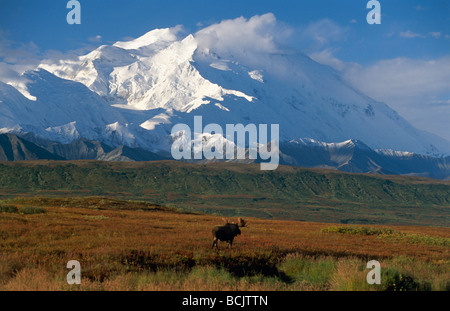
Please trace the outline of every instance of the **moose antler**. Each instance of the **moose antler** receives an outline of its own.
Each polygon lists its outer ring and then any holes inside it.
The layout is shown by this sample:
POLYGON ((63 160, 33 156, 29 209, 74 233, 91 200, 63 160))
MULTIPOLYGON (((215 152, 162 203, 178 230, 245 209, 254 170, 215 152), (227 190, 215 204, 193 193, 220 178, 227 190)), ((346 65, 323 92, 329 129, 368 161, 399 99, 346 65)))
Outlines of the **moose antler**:
POLYGON ((238 226, 241 227, 246 227, 247 225, 247 223, 244 219, 240 218, 238 220, 238 226))

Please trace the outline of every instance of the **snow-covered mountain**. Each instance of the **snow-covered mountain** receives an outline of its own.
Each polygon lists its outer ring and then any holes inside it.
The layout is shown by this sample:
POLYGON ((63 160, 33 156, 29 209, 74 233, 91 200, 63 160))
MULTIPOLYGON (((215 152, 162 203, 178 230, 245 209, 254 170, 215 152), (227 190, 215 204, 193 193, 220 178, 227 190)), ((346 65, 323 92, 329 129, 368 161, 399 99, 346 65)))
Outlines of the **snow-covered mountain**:
POLYGON ((35 70, 24 73, 26 85, 17 88, 0 82, 0 133, 33 134, 37 137, 62 143, 69 143, 81 138, 103 142, 115 147, 124 146, 168 154, 172 142, 171 129, 175 124, 182 123, 193 126, 194 116, 203 116, 203 124, 217 123, 224 128, 226 124, 280 124, 280 141, 288 142, 302 138, 331 143, 353 140, 362 141, 373 149, 384 149, 438 156, 450 155, 450 143, 442 138, 418 130, 385 104, 377 102, 355 89, 330 67, 319 64, 302 53, 282 50, 253 52, 216 49, 221 38, 215 35, 213 44, 204 37, 211 34, 203 32, 181 37, 177 28, 152 30, 138 39, 102 46, 84 56, 59 60, 46 60, 35 70))
POLYGON ((448 180, 450 177, 450 157, 442 158, 438 158, 407 152, 402 152, 390 150, 373 150, 361 141, 351 140, 339 143, 325 143, 316 141, 309 139, 301 139, 283 143, 280 147, 281 151, 281 164, 304 167, 322 168, 357 173, 368 173, 398 175, 409 175, 427 177, 448 180))

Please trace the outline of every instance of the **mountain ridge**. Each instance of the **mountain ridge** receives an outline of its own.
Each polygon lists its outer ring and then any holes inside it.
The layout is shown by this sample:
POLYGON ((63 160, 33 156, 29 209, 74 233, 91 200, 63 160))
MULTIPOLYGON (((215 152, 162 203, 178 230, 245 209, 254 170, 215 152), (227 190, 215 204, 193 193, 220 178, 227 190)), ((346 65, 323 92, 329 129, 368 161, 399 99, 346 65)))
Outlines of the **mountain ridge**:
MULTIPOLYGON (((85 55, 74 58, 44 61, 36 70, 25 72, 23 77, 28 81, 25 88, 17 88, 0 82, 0 133, 10 133, 25 137, 67 145, 83 139, 107 145, 109 150, 79 144, 78 158, 83 159, 91 152, 90 157, 99 158, 116 149, 116 158, 137 149, 167 157, 170 153, 170 147, 176 138, 170 134, 174 124, 183 123, 193 128, 194 116, 202 116, 205 124, 218 124, 225 128, 226 124, 280 124, 280 141, 290 152, 284 152, 284 163, 295 165, 308 164, 291 152, 295 150, 304 154, 293 142, 300 139, 321 142, 326 163, 333 145, 340 150, 335 155, 345 159, 342 142, 358 143, 356 156, 365 148, 369 148, 361 159, 351 158, 347 161, 333 160, 332 166, 341 169, 385 172, 428 173, 423 170, 416 172, 409 168, 403 170, 388 162, 390 152, 392 161, 409 153, 440 158, 434 165, 441 165, 445 179, 447 167, 445 156, 450 155, 450 143, 443 139, 415 128, 387 105, 375 101, 352 86, 337 72, 330 67, 317 63, 301 52, 284 51, 279 49, 270 52, 245 50, 245 45, 238 51, 224 49, 220 36, 213 45, 206 40, 211 34, 203 31, 185 36, 179 36, 180 28, 155 29, 134 40, 117 42, 112 45, 104 45, 85 55)), ((318 146, 309 144, 310 151, 318 146)), ((435 177, 437 171, 429 165, 435 177)), ((432 160, 423 158, 421 164, 432 160)))
POLYGON ((52 160, 64 160, 64 158, 50 152, 30 142, 15 135, 9 134, 0 134, 0 161, 12 161, 35 160, 43 159, 52 160))
MULTIPOLYGON (((383 150, 372 150, 362 142, 352 140, 335 144, 326 144, 305 139, 280 144, 280 164, 296 167, 313 168, 323 168, 337 171, 353 173, 367 173, 381 175, 400 175, 426 177, 443 180, 450 180, 450 157, 444 158, 437 158, 409 153, 402 153, 383 150)), ((40 160, 94 160, 114 162, 133 162, 170 160, 170 155, 154 153, 144 149, 122 146, 115 148, 101 142, 83 139, 79 139, 68 144, 41 140, 36 140, 31 137, 27 140, 11 134, 0 134, 0 160, 7 161, 40 160), (1 155, 9 153, 1 150, 11 150, 4 142, 6 136, 10 140, 20 141, 32 150, 41 150, 37 157, 34 153, 19 157, 6 157, 1 155)), ((246 163, 258 163, 258 160, 236 160, 227 162, 246 163)), ((192 161, 195 163, 204 164, 224 161, 192 161)))
POLYGON ((156 204, 178 208, 191 212, 214 213, 226 216, 236 215, 263 218, 280 218, 294 220, 352 224, 353 223, 376 224, 412 224, 424 226, 434 226, 449 227, 450 181, 441 181, 420 177, 387 176, 363 174, 356 174, 320 169, 309 169, 281 166, 276 171, 261 171, 258 164, 217 163, 201 165, 170 161, 142 162, 113 162, 80 160, 82 161, 41 161, 7 162, 0 163, 0 196, 4 199, 15 197, 79 197, 116 198, 151 202, 156 204))

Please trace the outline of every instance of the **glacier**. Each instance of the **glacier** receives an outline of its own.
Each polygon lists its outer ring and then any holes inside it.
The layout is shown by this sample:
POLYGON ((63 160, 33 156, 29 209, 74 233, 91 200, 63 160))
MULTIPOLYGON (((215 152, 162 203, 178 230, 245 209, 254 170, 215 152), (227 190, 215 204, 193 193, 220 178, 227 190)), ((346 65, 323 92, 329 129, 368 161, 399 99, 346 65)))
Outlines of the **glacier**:
MULTIPOLYGON (((153 152, 169 153, 173 139, 170 134, 173 126, 181 123, 193 126, 195 116, 202 116, 204 124, 216 123, 225 128, 226 124, 280 124, 280 142, 301 141, 304 145, 312 142, 335 143, 360 141, 373 149, 404 153, 414 153, 439 157, 450 155, 450 143, 442 138, 415 128, 385 103, 377 102, 356 89, 332 68, 318 63, 299 51, 277 49, 272 51, 247 51, 238 54, 214 48, 217 44, 208 45, 204 32, 181 36, 179 27, 153 30, 136 39, 101 46, 87 54, 74 58, 43 61, 36 69, 23 73, 26 84, 21 86, 0 82, 0 133, 32 134, 36 137, 67 144, 81 138, 103 142, 114 147, 124 146, 143 149, 153 152)), ((207 139, 225 139, 216 135, 207 139)))

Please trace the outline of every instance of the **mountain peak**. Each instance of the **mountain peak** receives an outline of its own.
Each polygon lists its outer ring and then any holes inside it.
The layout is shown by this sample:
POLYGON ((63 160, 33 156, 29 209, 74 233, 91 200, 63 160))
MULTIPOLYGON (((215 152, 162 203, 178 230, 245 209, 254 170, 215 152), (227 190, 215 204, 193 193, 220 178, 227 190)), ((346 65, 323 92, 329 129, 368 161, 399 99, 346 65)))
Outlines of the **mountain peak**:
POLYGON ((369 150, 371 148, 363 142, 359 140, 355 139, 351 139, 347 141, 343 143, 343 144, 351 146, 356 147, 359 149, 369 150))
POLYGON ((228 124, 280 124, 280 141, 290 141, 299 137, 309 138, 298 142, 306 144, 344 144, 346 148, 390 149, 432 155, 450 154, 450 146, 431 135, 427 136, 415 128, 386 105, 377 102, 352 87, 335 71, 316 62, 302 53, 273 53, 273 48, 255 49, 252 44, 243 44, 241 37, 224 38, 212 32, 178 37, 182 27, 153 30, 136 39, 116 42, 113 46, 103 46, 88 54, 77 58, 45 63, 41 65, 47 72, 41 70, 30 74, 27 86, 31 94, 37 98, 32 106, 30 101, 0 85, 0 98, 5 104, 0 106, 0 122, 10 128, 17 126, 50 139, 64 141, 80 138, 96 139, 116 146, 123 145, 151 150, 166 150, 172 140, 170 135, 173 125, 179 123, 193 125, 194 116, 202 116, 205 124, 219 124, 223 129, 228 124))
POLYGON ((112 45, 126 50, 137 50, 144 47, 155 44, 160 43, 170 43, 176 41, 178 38, 177 34, 181 31, 181 26, 176 26, 178 27, 170 28, 158 29, 152 30, 140 37, 132 40, 126 41, 119 41, 112 45))

